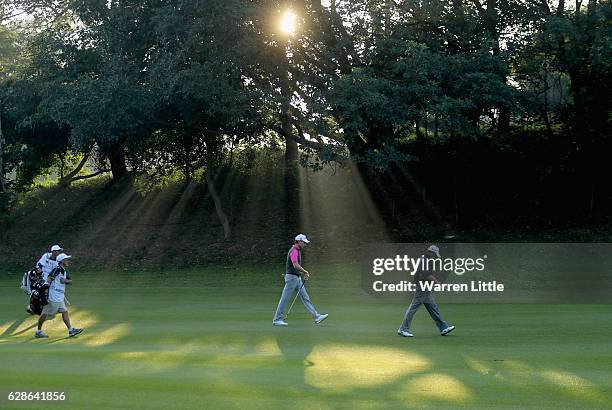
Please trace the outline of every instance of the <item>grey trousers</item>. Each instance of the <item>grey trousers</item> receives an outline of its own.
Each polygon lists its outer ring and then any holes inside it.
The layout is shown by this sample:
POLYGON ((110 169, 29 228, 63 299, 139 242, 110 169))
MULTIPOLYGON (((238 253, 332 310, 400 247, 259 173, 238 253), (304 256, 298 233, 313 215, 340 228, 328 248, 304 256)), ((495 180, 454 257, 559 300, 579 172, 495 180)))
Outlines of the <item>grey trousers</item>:
POLYGON ((448 324, 442 320, 437 304, 431 294, 415 294, 415 295, 408 309, 407 310, 402 324, 399 330, 409 330, 413 317, 421 305, 424 305, 440 331, 441 331, 448 327, 448 324))
POLYGON ((281 319, 288 305, 292 300, 298 290, 299 290, 299 296, 303 304, 314 319, 318 316, 318 314, 310 299, 305 287, 302 286, 302 278, 295 275, 285 274, 285 284, 274 318, 275 321, 281 319))

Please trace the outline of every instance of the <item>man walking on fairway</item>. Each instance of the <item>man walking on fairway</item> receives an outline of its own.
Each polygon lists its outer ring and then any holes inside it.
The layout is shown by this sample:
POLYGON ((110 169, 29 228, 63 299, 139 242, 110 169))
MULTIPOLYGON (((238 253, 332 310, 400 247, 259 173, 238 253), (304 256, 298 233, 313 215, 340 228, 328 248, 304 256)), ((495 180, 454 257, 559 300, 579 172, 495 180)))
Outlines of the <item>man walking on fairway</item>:
POLYGON ((417 271, 414 277, 414 282, 416 285, 416 291, 412 301, 405 315, 402 325, 397 331, 398 335, 405 337, 413 337, 413 335, 409 330, 412 320, 414 315, 421 305, 425 305, 425 307, 436 324, 442 336, 446 335, 455 329, 455 326, 449 325, 443 321, 440 315, 438 307, 433 297, 432 291, 421 288, 421 284, 425 282, 432 282, 439 283, 438 279, 431 272, 426 265, 427 260, 436 258, 440 258, 439 248, 432 244, 425 252, 424 258, 422 258, 422 264, 417 271))
POLYGON ((295 237, 294 243, 287 254, 285 276, 285 284, 273 321, 273 325, 278 326, 286 326, 289 324, 283 320, 283 315, 288 304, 297 293, 316 324, 320 323, 328 317, 328 314, 319 314, 311 302, 308 294, 304 286, 304 281, 308 280, 310 276, 309 272, 301 266, 301 250, 310 242, 304 234, 300 234, 295 237), (300 278, 302 273, 305 279, 300 278))
POLYGON ((73 283, 66 271, 68 264, 68 259, 72 257, 61 252, 56 259, 58 265, 48 276, 46 280, 50 285, 49 290, 48 303, 43 309, 38 322, 38 329, 35 335, 36 338, 43 338, 48 337, 42 330, 42 324, 49 318, 53 318, 59 311, 62 315, 63 320, 68 330, 68 336, 71 337, 81 333, 83 329, 72 327, 70 321, 69 314, 64 302, 65 296, 65 290, 66 284, 73 283))

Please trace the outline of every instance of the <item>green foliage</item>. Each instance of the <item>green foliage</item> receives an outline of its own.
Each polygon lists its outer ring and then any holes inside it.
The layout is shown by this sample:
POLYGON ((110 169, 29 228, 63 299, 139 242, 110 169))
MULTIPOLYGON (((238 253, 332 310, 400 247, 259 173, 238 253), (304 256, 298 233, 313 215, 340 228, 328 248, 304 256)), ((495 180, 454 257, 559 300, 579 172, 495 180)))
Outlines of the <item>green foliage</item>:
MULTIPOLYGON (((0 218, 6 214, 9 209, 13 199, 11 193, 9 192, 0 192, 0 218)), ((0 222, 0 226, 2 226, 2 222, 0 222)))
POLYGON ((18 26, 0 25, 0 112, 7 141, 4 154, 7 171, 17 171, 16 187, 27 189, 38 176, 60 163, 67 153, 93 153, 97 167, 122 175, 128 166, 132 173, 155 182, 181 177, 187 181, 219 171, 228 164, 239 167, 241 157, 264 147, 280 150, 295 139, 301 148, 300 163, 318 169, 352 160, 382 173, 392 164, 427 159, 434 145, 448 143, 458 157, 476 141, 507 138, 528 127, 546 130, 547 136, 572 132, 579 154, 558 154, 576 161, 575 170, 602 161, 609 139, 612 56, 609 2, 590 2, 584 10, 554 12, 546 2, 431 2, 349 1, 292 3, 298 19, 295 35, 280 34, 277 24, 286 4, 277 1, 243 2, 236 0, 173 0, 71 1, 7 0, 6 10, 26 9, 35 20, 18 26))
POLYGON ((17 39, 17 33, 7 27, 0 25, 0 81, 5 81, 13 68, 13 64, 17 51, 16 45, 17 39))
POLYGON ((513 106, 514 93, 499 74, 503 69, 503 62, 485 49, 467 53, 443 54, 429 48, 424 44, 396 40, 389 43, 387 52, 394 54, 383 66, 381 60, 376 66, 355 69, 351 74, 341 77, 336 84, 331 97, 337 111, 340 124, 345 128, 357 131, 370 141, 391 143, 402 137, 408 132, 415 132, 417 124, 423 124, 432 116, 436 116, 439 129, 447 133, 456 135, 475 136, 480 132, 478 120, 499 106, 513 106))

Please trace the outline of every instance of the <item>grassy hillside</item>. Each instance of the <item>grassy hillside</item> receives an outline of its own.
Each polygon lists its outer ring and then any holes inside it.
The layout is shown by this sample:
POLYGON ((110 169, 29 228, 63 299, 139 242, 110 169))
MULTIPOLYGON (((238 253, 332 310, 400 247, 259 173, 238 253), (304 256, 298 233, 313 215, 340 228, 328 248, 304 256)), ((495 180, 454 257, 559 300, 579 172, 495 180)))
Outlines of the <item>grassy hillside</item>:
POLYGON ((0 257, 2 264, 26 269, 53 243, 59 243, 76 256, 79 266, 91 269, 144 268, 172 268, 205 264, 263 262, 282 263, 283 255, 297 231, 306 231, 314 242, 311 255, 328 260, 354 257, 359 241, 385 241, 387 230, 371 201, 349 171, 315 173, 304 170, 300 172, 298 188, 286 193, 282 170, 271 167, 264 171, 247 175, 237 172, 221 175, 216 185, 232 227, 232 240, 224 241, 222 227, 216 215, 213 202, 205 185, 197 181, 187 185, 178 183, 145 191, 130 181, 112 185, 104 179, 74 185, 62 191, 52 188, 40 188, 26 198, 11 214, 11 223, 0 235, 0 239, 4 252, 0 257))
MULTIPOLYGON (((419 195, 408 186, 395 186, 406 195, 393 192, 379 180, 364 180, 355 168, 319 171, 300 169, 297 178, 288 183, 282 170, 270 161, 264 166, 234 170, 221 174, 215 184, 232 228, 232 238, 226 241, 207 187, 198 181, 189 184, 173 183, 161 187, 149 188, 130 180, 113 184, 106 178, 79 183, 60 191, 55 188, 38 188, 24 198, 8 217, 8 223, 0 223, 0 263, 10 269, 22 271, 32 265, 51 244, 59 243, 75 256, 79 268, 95 269, 163 269, 205 265, 259 262, 281 264, 292 237, 298 232, 305 232, 314 240, 308 255, 320 262, 348 261, 356 259, 361 242, 442 242, 449 226, 437 212, 435 206, 419 199, 419 195)), ((489 225, 484 214, 482 223, 453 228, 456 242, 575 242, 612 242, 612 224, 600 223, 595 226, 538 226, 517 222, 509 226, 489 225)))

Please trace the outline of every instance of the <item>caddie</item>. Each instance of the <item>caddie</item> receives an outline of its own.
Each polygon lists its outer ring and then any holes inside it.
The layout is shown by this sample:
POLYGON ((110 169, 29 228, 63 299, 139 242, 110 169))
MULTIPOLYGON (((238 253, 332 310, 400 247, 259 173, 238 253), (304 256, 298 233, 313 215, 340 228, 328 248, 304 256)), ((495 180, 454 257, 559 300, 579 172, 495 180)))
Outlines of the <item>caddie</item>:
POLYGON ((63 248, 59 245, 56 244, 51 247, 50 251, 43 254, 37 263, 37 267, 42 270, 43 279, 46 281, 48 276, 51 272, 54 269, 58 266, 56 258, 59 254, 63 252, 63 248))
POLYGON ((49 290, 48 303, 43 309, 38 322, 38 328, 35 335, 36 338, 42 338, 49 337, 42 331, 42 326, 46 320, 54 317, 58 312, 62 314, 62 318, 68 330, 68 336, 71 337, 81 333, 84 329, 72 327, 68 311, 65 305, 65 289, 67 284, 71 284, 72 282, 67 273, 66 269, 68 266, 68 259, 72 257, 61 252, 56 258, 58 265, 48 276, 46 282, 50 285, 49 290))

